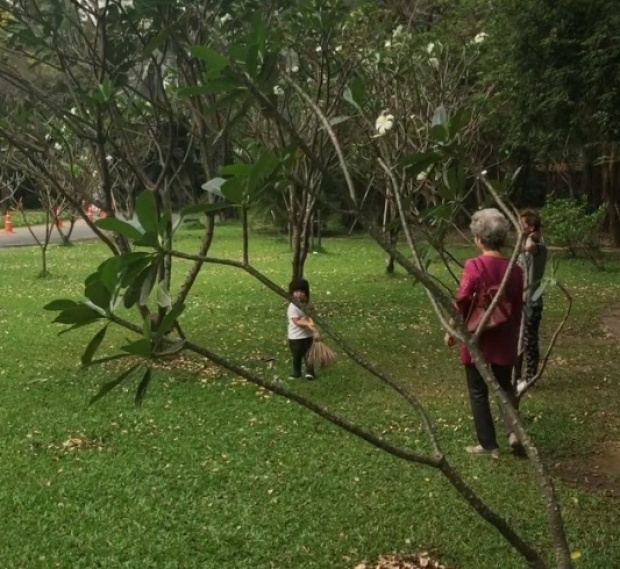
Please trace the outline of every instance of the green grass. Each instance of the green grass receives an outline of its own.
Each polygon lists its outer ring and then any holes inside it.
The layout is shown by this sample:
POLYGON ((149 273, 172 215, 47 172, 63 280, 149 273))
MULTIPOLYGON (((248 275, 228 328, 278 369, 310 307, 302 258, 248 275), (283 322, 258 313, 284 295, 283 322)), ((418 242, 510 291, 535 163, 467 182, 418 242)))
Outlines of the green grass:
MULTIPOLYGON (((44 210, 25 210, 23 215, 20 211, 15 211, 11 210, 11 220, 14 227, 26 227, 29 223, 30 225, 45 224, 46 222, 46 214, 44 210)), ((4 231, 5 225, 5 220, 6 218, 4 209, 2 211, 2 215, 0 215, 0 229, 4 231)))
MULTIPOLYGON (((108 253, 99 243, 81 243, 72 248, 52 247, 49 254, 51 278, 38 280, 38 249, 0 250, 3 283, 0 310, 0 426, 3 444, 0 456, 0 562, 1 568, 121 568, 316 569, 348 568, 388 551, 436 550, 446 562, 461 569, 524 566, 492 528, 483 523, 435 471, 397 460, 342 432, 304 410, 212 367, 202 376, 194 368, 158 371, 142 411, 133 409, 133 383, 89 407, 88 400, 115 371, 111 369, 79 369, 79 357, 88 339, 85 331, 56 336, 61 329, 41 307, 56 297, 81 297, 83 279, 108 253), (73 436, 98 442, 91 448, 67 451, 62 444, 73 436)), ((472 459, 461 450, 472 441, 473 431, 457 352, 443 348, 441 331, 425 301, 422 290, 401 273, 389 278, 383 272, 383 256, 376 246, 362 238, 333 238, 325 241, 326 254, 311 256, 306 267, 314 299, 324 316, 370 360, 390 370, 419 393, 435 419, 449 457, 478 491, 540 547, 550 551, 543 506, 528 463, 506 455, 498 462, 472 459)), ((574 314, 540 387, 524 403, 523 411, 535 439, 550 465, 567 455, 585 453, 604 439, 618 440, 618 377, 613 371, 620 347, 604 339, 598 317, 610 302, 617 300, 619 263, 613 262, 606 273, 594 272, 586 262, 565 261, 560 274, 575 296, 574 314)), ((211 265, 202 269, 182 322, 188 336, 272 379, 288 375, 289 358, 285 338, 285 303, 236 269, 211 265), (275 358, 273 368, 264 359, 275 358)), ((416 416, 398 399, 344 357, 314 383, 299 383, 295 388, 348 417, 419 450, 427 448, 416 416)), ((578 567, 612 568, 620 556, 620 532, 616 521, 617 502, 557 482, 571 545, 582 554, 578 567)), ((291 269, 287 241, 260 234, 251 239, 252 263, 284 287, 291 269)), ((218 227, 212 255, 240 258, 240 231, 232 224, 218 227)), ((561 297, 553 292, 547 298, 543 327, 546 337, 561 317, 561 297)), ((185 230, 177 247, 197 251, 201 233, 185 230)), ((118 330, 106 340, 105 352, 111 353, 128 335, 118 330)), ((179 263, 174 275, 180 280, 185 263, 179 263)))

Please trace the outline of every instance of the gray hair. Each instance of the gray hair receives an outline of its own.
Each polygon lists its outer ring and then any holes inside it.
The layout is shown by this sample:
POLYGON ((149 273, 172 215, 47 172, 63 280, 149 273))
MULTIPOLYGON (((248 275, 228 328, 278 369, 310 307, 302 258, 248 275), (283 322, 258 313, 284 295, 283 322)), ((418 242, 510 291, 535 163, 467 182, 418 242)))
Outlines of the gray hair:
POLYGON ((501 212, 495 208, 485 208, 474 213, 471 219, 470 229, 473 236, 478 238, 483 246, 487 249, 497 251, 501 249, 506 243, 510 227, 509 222, 501 212))

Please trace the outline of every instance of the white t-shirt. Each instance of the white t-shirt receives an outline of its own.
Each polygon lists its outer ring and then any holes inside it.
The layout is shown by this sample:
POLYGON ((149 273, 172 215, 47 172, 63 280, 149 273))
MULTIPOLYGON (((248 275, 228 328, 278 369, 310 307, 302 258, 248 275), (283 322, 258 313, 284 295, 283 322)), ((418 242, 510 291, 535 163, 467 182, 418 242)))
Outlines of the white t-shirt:
POLYGON ((295 340, 308 338, 313 336, 311 331, 305 328, 300 327, 294 323, 293 319, 298 317, 302 318, 306 317, 305 313, 294 304, 290 303, 287 310, 288 324, 288 339, 295 340))

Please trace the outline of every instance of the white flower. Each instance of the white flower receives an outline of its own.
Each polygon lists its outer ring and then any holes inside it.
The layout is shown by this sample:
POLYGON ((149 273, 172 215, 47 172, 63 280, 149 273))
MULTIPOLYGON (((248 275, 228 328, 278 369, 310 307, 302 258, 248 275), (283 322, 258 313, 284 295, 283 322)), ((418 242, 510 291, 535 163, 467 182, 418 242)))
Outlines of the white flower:
POLYGON ((315 50, 316 53, 321 53, 322 49, 322 45, 321 47, 320 45, 316 47, 315 50))
POLYGON ((378 136, 382 136, 392 129, 394 121, 394 116, 386 111, 382 111, 376 120, 375 127, 378 133, 378 136))
POLYGON ((54 144, 54 148, 59 151, 62 150, 62 146, 57 142, 55 143, 54 144))
POLYGON ((273 88, 273 93, 278 96, 280 96, 284 94, 284 91, 282 87, 278 85, 275 85, 273 88))
POLYGON ((227 21, 232 20, 232 16, 228 13, 227 13, 219 19, 220 23, 220 24, 224 25, 227 21))
POLYGON ((335 47, 335 52, 341 52, 343 48, 342 45, 339 45, 335 47))
POLYGON ((399 25, 393 30, 392 35, 392 37, 395 38, 401 35, 403 31, 403 25, 399 25))
POLYGON ((488 36, 488 34, 484 32, 479 32, 475 37, 473 41, 475 42, 473 43, 479 44, 483 43, 488 36))
POLYGON ((429 55, 433 53, 435 49, 435 43, 433 42, 429 42, 431 43, 427 44, 426 51, 429 55))
POLYGON ((434 57, 430 57, 432 58, 429 58, 429 64, 436 69, 439 69, 439 62, 438 58, 434 57))
POLYGON ((299 66, 297 65, 293 65, 291 68, 291 72, 293 73, 297 73, 299 70, 299 66))
POLYGON ((390 48, 392 44, 391 40, 387 40, 386 42, 385 40, 384 47, 389 49, 390 48))

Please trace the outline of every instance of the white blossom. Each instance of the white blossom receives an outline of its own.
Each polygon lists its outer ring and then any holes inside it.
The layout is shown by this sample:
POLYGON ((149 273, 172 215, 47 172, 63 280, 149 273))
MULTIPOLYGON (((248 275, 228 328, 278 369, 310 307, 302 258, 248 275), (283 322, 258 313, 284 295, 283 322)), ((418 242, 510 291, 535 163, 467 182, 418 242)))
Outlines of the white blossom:
POLYGON ((228 13, 227 13, 219 19, 219 20, 222 25, 226 23, 227 21, 232 20, 232 16, 228 13))
POLYGON ((299 66, 297 65, 293 65, 291 68, 291 72, 293 73, 297 73, 299 70, 299 66))
POLYGON ((341 52, 343 48, 342 45, 339 45, 335 47, 335 52, 341 52))
POLYGON ((488 34, 484 32, 479 32, 474 38, 474 43, 479 44, 483 43, 488 36, 488 34))
POLYGON ((57 142, 55 143, 54 144, 54 148, 59 151, 62 150, 62 146, 57 142))
POLYGON ((433 42, 431 42, 427 44, 426 51, 429 55, 433 53, 435 49, 435 43, 433 42))
POLYGON ((434 57, 430 57, 432 58, 429 58, 429 63, 433 68, 438 69, 439 69, 439 62, 438 58, 434 57))
POLYGON ((394 116, 387 111, 383 110, 377 118, 375 123, 375 127, 379 136, 385 135, 388 131, 392 129, 394 121, 394 116))
POLYGON ((388 49, 390 48, 392 44, 391 40, 387 40, 386 42, 385 40, 384 47, 388 49))
POLYGON ((321 47, 320 45, 316 47, 315 50, 316 53, 321 53, 322 51, 322 45, 321 47))
POLYGON ((284 94, 284 91, 282 87, 278 85, 275 85, 273 88, 273 92, 276 96, 280 96, 284 94))
POLYGON ((399 25, 393 30, 392 35, 393 38, 397 38, 399 36, 403 33, 403 25, 399 25))

